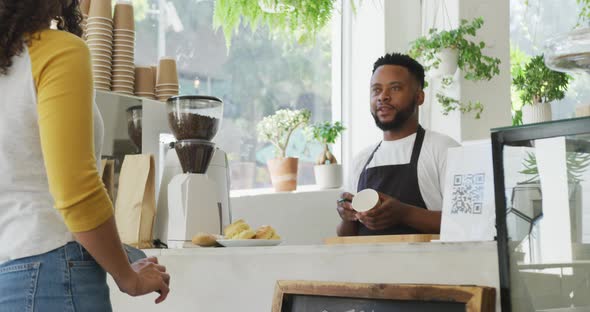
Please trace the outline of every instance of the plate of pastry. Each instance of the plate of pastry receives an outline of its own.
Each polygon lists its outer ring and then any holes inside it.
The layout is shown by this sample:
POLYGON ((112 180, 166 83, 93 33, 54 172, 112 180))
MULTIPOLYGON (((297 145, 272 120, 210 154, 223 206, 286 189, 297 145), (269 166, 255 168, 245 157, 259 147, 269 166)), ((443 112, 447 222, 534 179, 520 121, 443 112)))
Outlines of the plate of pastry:
POLYGON ((266 246, 275 246, 281 244, 282 240, 257 239, 218 239, 217 242, 221 245, 225 247, 245 247, 266 246))
POLYGON ((217 239, 217 243, 226 247, 241 247, 264 246, 275 246, 282 243, 281 237, 277 234, 275 229, 269 225, 264 225, 255 230, 252 229, 244 220, 240 219, 227 226, 224 230, 224 236, 217 239))

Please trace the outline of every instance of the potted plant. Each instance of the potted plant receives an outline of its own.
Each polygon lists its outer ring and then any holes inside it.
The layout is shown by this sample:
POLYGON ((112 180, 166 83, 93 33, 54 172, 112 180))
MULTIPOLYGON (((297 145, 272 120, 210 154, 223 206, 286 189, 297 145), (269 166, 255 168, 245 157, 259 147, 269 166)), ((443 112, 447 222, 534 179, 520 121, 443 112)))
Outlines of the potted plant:
POLYGON ((286 150, 288 146, 290 138, 295 129, 308 123, 312 113, 308 110, 297 110, 283 109, 275 112, 275 114, 265 117, 258 123, 256 128, 259 141, 269 141, 275 148, 275 158, 269 160, 267 164, 270 172, 272 184, 276 191, 292 191, 296 189, 297 185, 297 180, 298 158, 292 157, 286 157, 286 150))
POLYGON ((522 101, 522 120, 523 124, 547 121, 551 120, 551 109, 550 102, 556 100, 564 99, 571 76, 567 74, 551 70, 545 64, 543 54, 532 58, 524 67, 518 66, 515 71, 515 76, 512 81, 516 90, 520 92, 520 98, 522 101))
POLYGON ((342 184, 342 168, 335 157, 330 150, 329 144, 334 144, 339 136, 345 129, 340 122, 330 123, 332 122, 325 122, 316 124, 308 128, 307 135, 313 140, 323 145, 323 149, 316 161, 316 165, 314 167, 314 173, 317 184, 322 188, 339 188, 342 184))
MULTIPOLYGON (((566 162, 568 183, 574 184, 578 184, 583 180, 581 179, 590 164, 590 154, 574 152, 566 152, 566 162)), ((540 180, 539 175, 535 153, 527 152, 527 155, 523 162, 524 169, 518 172, 520 173, 529 176, 527 180, 517 183, 520 184, 539 184, 540 180)))
POLYGON ((334 9, 335 0, 317 0, 311 1, 289 0, 259 0, 247 1, 215 0, 213 22, 216 29, 221 27, 224 33, 227 47, 230 48, 232 34, 238 31, 241 24, 247 25, 253 30, 260 26, 266 26, 274 34, 293 39, 300 43, 313 42, 318 32, 329 23, 334 9))
POLYGON ((464 113, 475 111, 475 118, 479 118, 483 110, 483 106, 479 101, 466 103, 462 103, 458 100, 447 96, 444 91, 454 83, 453 77, 457 68, 460 68, 465 79, 473 81, 489 80, 499 73, 500 59, 484 55, 482 51, 486 46, 485 41, 475 42, 470 37, 476 36, 477 32, 483 25, 484 20, 480 17, 470 22, 462 19, 458 28, 450 30, 444 30, 440 31, 436 28, 430 29, 428 35, 420 37, 411 43, 409 55, 420 60, 429 76, 436 79, 441 79, 441 89, 437 92, 436 97, 443 109, 443 114, 447 115, 450 111, 458 110, 464 113))

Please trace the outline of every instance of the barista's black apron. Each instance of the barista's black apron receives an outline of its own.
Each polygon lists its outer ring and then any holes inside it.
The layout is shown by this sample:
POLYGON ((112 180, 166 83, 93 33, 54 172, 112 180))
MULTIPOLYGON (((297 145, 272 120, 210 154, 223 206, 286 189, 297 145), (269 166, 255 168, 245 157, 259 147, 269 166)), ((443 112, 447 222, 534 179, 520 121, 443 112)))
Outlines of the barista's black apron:
MULTIPOLYGON (((418 181, 417 168, 418 161, 425 134, 425 130, 419 124, 412 151, 410 164, 403 164, 373 167, 367 169, 367 165, 370 163, 381 144, 377 146, 370 156, 363 169, 360 176, 357 191, 370 188, 393 197, 404 203, 419 207, 426 209, 426 205, 421 194, 418 181)), ((383 230, 375 231, 369 229, 359 222, 358 226, 358 235, 381 235, 404 234, 421 234, 421 232, 411 227, 403 225, 394 226, 383 230)))

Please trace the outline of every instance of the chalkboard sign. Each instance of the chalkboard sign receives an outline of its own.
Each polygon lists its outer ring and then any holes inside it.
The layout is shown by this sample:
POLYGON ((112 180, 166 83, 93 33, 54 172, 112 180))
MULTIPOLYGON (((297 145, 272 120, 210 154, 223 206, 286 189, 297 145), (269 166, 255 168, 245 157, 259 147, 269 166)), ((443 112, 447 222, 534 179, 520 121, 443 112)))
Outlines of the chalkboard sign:
POLYGON ((424 312, 495 312, 495 288, 476 286, 438 285, 387 284, 344 283, 328 282, 301 281, 278 281, 276 286, 272 312, 392 312, 401 311, 424 312))

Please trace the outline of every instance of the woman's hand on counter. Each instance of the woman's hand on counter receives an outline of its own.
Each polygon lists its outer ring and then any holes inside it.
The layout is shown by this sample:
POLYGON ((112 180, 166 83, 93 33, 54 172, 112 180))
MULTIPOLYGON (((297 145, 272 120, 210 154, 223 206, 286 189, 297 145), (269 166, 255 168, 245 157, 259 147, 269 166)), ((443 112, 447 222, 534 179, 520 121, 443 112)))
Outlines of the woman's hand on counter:
POLYGON ((156 304, 163 302, 166 298, 169 292, 170 275, 166 271, 166 267, 159 264, 156 257, 150 257, 148 258, 141 259, 131 264, 132 269, 136 274, 129 278, 124 279, 120 281, 115 280, 121 291, 125 292, 131 296, 139 296, 151 293, 152 292, 157 292, 161 295, 155 300, 156 304))

